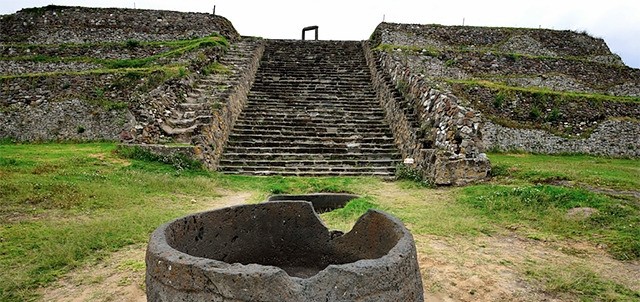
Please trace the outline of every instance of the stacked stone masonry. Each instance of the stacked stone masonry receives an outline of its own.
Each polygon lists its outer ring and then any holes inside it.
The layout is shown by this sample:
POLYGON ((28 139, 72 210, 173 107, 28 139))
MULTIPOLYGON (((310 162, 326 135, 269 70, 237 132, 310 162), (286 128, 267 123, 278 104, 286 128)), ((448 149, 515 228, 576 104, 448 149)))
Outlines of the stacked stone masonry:
POLYGON ((211 54, 212 60, 219 56, 219 63, 227 68, 225 72, 194 76, 175 82, 167 82, 138 99, 133 110, 138 118, 137 123, 124 134, 123 139, 128 143, 153 145, 169 143, 178 143, 191 144, 194 148, 193 154, 209 168, 215 169, 232 126, 245 106, 248 92, 253 82, 260 58, 264 49, 263 40, 251 38, 241 38, 230 46, 229 50, 223 54, 211 54))
POLYGON ((434 88, 420 76, 416 74, 399 60, 384 52, 375 51, 367 55, 373 75, 373 81, 379 90, 380 101, 385 108, 397 142, 405 158, 412 159, 411 165, 422 171, 424 178, 437 185, 461 185, 487 178, 491 165, 483 151, 480 130, 482 123, 480 115, 471 109, 461 106, 455 96, 434 88), (405 91, 403 97, 408 100, 409 111, 399 105, 398 98, 390 98, 390 83, 403 83, 405 91), (417 128, 411 126, 409 121, 417 118, 417 128), (386 76, 391 81, 383 81, 386 76))
MULTIPOLYGON (((42 8, 26 9, 12 15, 1 16, 0 59, 0 122, 0 137, 23 141, 46 140, 121 140, 131 143, 153 144, 171 142, 195 143, 196 148, 185 153, 193 154, 206 148, 217 149, 218 158, 234 117, 243 106, 242 99, 248 90, 260 56, 261 40, 240 38, 230 22, 223 17, 204 14, 124 9, 104 9, 50 6, 42 8), (119 71, 104 72, 105 67, 97 63, 82 63, 87 58, 93 61, 112 60, 144 59, 171 51, 172 47, 160 42, 205 37, 214 34, 224 35, 232 44, 227 52, 221 47, 202 47, 176 55, 161 57, 153 62, 154 66, 183 65, 186 75, 166 81, 167 75, 164 71, 139 72, 119 71), (218 74, 206 75, 199 73, 203 66, 219 62, 226 70, 218 74), (180 126, 198 131, 197 136, 177 135, 171 131, 180 126), (206 140, 206 133, 214 133, 217 137, 206 140), (228 128, 212 130, 206 127, 228 128), (166 125, 176 126, 169 130, 166 125)), ((206 158, 207 165, 215 165, 215 151, 212 158, 206 158)), ((205 160, 203 152, 198 152, 201 159, 205 160)))
POLYGON ((640 148, 639 132, 640 100, 640 70, 625 66, 616 55, 612 54, 602 39, 594 38, 582 33, 541 29, 497 28, 382 23, 378 26, 371 39, 378 68, 383 67, 384 74, 393 78, 392 85, 401 88, 408 97, 424 101, 426 89, 416 89, 417 82, 455 97, 456 103, 480 112, 485 123, 480 123, 475 135, 483 141, 477 147, 503 151, 514 150, 543 153, 585 153, 611 156, 634 157, 640 148))
POLYGON ((0 16, 0 21, 3 25, 0 29, 0 43, 21 43, 44 44, 121 42, 126 40, 149 41, 170 41, 207 36, 213 33, 218 33, 232 40, 240 37, 231 23, 224 17, 203 13, 188 13, 168 11, 112 8, 98 8, 50 6, 40 8, 24 9, 14 14, 0 16))

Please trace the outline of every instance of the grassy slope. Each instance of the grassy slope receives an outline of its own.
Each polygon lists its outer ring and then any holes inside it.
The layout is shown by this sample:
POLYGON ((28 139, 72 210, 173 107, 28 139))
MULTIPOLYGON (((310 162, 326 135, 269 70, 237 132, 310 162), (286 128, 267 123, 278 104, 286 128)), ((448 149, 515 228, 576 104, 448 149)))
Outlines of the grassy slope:
MULTIPOLYGON (((138 160, 124 159, 113 153, 115 146, 110 143, 88 144, 52 144, 30 145, 0 144, 0 271, 11 271, 11 274, 0 274, 0 301, 18 301, 36 299, 35 288, 46 285, 73 268, 106 255, 127 245, 146 242, 150 232, 160 224, 195 210, 192 199, 213 198, 224 190, 253 191, 256 203, 272 193, 339 192, 353 192, 365 196, 344 209, 321 215, 331 227, 347 230, 366 208, 374 207, 388 211, 402 219, 418 239, 428 235, 462 238, 503 232, 517 224, 520 233, 531 238, 550 240, 574 239, 608 244, 610 253, 619 258, 639 258, 640 223, 637 219, 640 214, 637 201, 613 198, 577 189, 534 184, 540 181, 559 178, 573 180, 586 185, 638 191, 638 160, 618 160, 575 156, 503 155, 493 153, 491 157, 501 175, 493 183, 458 189, 428 189, 410 182, 385 183, 373 178, 298 178, 227 176, 200 171, 177 170, 170 165, 138 160), (575 205, 589 206, 602 210, 594 219, 567 224, 564 212, 575 205)), ((613 297, 640 298, 640 294, 582 268, 571 271, 575 275, 591 276, 585 284, 573 284, 565 272, 535 266, 522 272, 545 283, 549 291, 565 293, 588 300, 609 291, 613 297)))

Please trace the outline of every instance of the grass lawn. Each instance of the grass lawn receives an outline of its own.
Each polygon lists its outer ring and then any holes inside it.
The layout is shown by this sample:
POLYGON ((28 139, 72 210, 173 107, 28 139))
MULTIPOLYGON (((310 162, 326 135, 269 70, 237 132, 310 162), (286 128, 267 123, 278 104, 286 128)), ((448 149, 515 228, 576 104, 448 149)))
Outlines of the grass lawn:
MULTIPOLYGON (((153 230, 162 223, 202 208, 200 200, 209 200, 235 192, 251 192, 250 202, 259 202, 274 193, 351 192, 363 196, 342 209, 320 216, 333 228, 348 230, 356 219, 368 208, 379 208, 399 217, 412 230, 421 256, 435 253, 433 242, 492 240, 504 236, 515 236, 536 244, 579 242, 603 247, 606 256, 624 265, 625 261, 637 261, 640 257, 640 202, 632 197, 613 197, 595 193, 579 187, 631 191, 640 191, 640 160, 612 159, 584 156, 552 156, 517 154, 490 154, 497 177, 488 183, 462 188, 426 188, 409 181, 386 182, 373 178, 296 178, 231 176, 147 160, 141 157, 127 158, 115 152, 116 146, 112 143, 64 144, 6 144, 0 144, 0 271, 12 273, 0 274, 0 301, 40 300, 39 288, 46 287, 74 269, 104 259, 115 252, 136 244, 144 244, 153 230), (574 208, 595 208, 595 214, 583 219, 570 218, 566 212, 574 208), (563 187, 552 184, 558 180, 572 181, 577 187, 563 187)), ((510 260, 504 264, 541 288, 542 292, 561 299, 628 301, 640 299, 640 291, 631 285, 602 273, 587 262, 561 270, 544 262, 527 261, 520 264, 510 260)), ((435 293, 446 290, 449 285, 430 282, 426 289, 435 293)))

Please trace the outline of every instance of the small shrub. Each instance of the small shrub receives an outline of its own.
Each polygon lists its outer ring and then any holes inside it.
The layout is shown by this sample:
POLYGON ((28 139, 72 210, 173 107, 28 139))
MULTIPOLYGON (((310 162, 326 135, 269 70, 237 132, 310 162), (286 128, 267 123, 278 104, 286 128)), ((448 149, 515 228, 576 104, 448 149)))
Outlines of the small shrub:
POLYGON ((510 167, 506 165, 494 164, 491 168, 490 175, 491 177, 504 176, 510 176, 511 173, 510 173, 509 169, 510 167))
POLYGON ((230 73, 230 72, 229 68, 222 64, 218 62, 213 62, 213 63, 206 65, 202 70, 202 74, 206 76, 206 75, 215 74, 223 74, 230 73))
POLYGON ((184 67, 180 67, 179 70, 179 77, 181 77, 181 78, 186 76, 187 75, 187 71, 184 67))
POLYGON ((105 91, 101 88, 97 87, 96 89, 95 87, 94 93, 97 98, 104 98, 105 94, 105 91))
POLYGON ((112 69, 133 68, 139 68, 144 67, 152 60, 147 58, 148 59, 127 59, 109 60, 104 62, 103 65, 108 68, 112 69))
POLYGON ((507 58, 514 62, 518 61, 520 59, 521 55, 514 53, 510 53, 506 55, 507 58))
POLYGON ((404 164, 398 164, 395 171, 396 179, 401 180, 406 180, 418 183, 422 186, 427 187, 431 187, 429 180, 424 178, 423 175, 419 169, 408 166, 404 164))
POLYGON ((533 120, 538 120, 542 116, 542 112, 537 106, 533 106, 530 111, 529 114, 529 118, 533 120))
POLYGON ((549 114, 547 115, 546 120, 549 122, 554 122, 559 120, 560 116, 560 110, 557 108, 553 108, 549 114))
POLYGON ((212 109, 212 110, 216 111, 222 108, 223 106, 222 102, 216 101, 211 105, 212 109))
POLYGON ((458 62, 454 59, 450 59, 446 61, 445 64, 446 67, 451 67, 456 65, 457 63, 458 62))
POLYGON ((396 84, 396 88, 403 94, 407 94, 409 89, 409 84, 406 82, 402 80, 398 80, 396 84))
POLYGON ((133 40, 127 40, 126 43, 126 47, 130 49, 134 49, 140 47, 141 45, 141 43, 139 41, 135 40, 131 39, 133 40))
POLYGON ((36 55, 31 58, 31 61, 36 62, 47 62, 52 60, 48 57, 44 55, 36 55))
POLYGON ((77 133, 80 134, 84 133, 86 130, 84 126, 80 125, 78 126, 77 127, 77 133))
POLYGON ((506 98, 505 93, 501 91, 494 96, 493 105, 496 108, 501 108, 503 105, 506 98))

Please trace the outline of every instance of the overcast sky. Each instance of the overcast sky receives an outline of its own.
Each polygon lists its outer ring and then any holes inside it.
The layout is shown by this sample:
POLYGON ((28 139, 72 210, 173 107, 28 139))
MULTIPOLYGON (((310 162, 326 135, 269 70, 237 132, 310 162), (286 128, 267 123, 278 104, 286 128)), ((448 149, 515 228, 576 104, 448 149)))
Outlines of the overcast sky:
POLYGON ((0 0, 0 14, 10 14, 22 8, 43 6, 51 4, 102 7, 119 7, 200 12, 212 12, 215 4, 217 14, 227 17, 241 34, 266 38, 300 38, 302 27, 318 24, 320 39, 347 40, 363 40, 368 38, 375 28, 383 19, 389 22, 406 23, 457 25, 495 26, 544 28, 586 31, 593 36, 604 38, 611 50, 621 56, 627 65, 640 69, 640 0, 579 1, 539 0, 535 1, 495 0, 449 0, 437 1, 403 0, 384 1, 380 0, 299 0, 295 1, 273 0, 212 0, 208 1, 132 0, 0 0))

